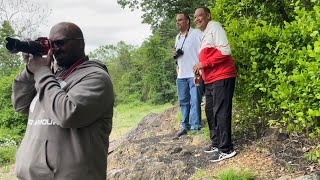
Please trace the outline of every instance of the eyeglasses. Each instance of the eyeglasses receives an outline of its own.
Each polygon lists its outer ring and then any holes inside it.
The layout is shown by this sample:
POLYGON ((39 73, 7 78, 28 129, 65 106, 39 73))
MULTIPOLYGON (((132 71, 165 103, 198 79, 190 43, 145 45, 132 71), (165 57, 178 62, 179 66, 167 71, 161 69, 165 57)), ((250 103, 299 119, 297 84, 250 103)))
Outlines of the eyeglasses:
POLYGON ((73 40, 85 40, 82 38, 65 38, 63 39, 52 41, 49 40, 50 43, 52 47, 58 47, 60 48, 64 46, 68 41, 73 40))
POLYGON ((205 17, 207 15, 204 13, 197 13, 199 14, 194 14, 194 19, 195 19, 199 17, 205 17))

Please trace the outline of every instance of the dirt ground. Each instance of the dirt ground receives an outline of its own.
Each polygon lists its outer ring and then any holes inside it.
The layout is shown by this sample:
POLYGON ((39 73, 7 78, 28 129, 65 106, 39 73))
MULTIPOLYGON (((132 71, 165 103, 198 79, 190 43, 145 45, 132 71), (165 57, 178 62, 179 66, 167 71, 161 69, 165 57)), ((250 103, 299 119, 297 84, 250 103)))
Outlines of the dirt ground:
MULTIPOLYGON (((159 115, 153 114, 145 117, 140 123, 137 128, 131 131, 125 138, 120 141, 111 142, 110 153, 108 160, 108 171, 131 167, 126 170, 126 174, 130 175, 136 168, 138 162, 152 159, 158 163, 164 162, 168 165, 174 161, 181 161, 185 167, 184 174, 179 175, 175 175, 175 178, 182 179, 212 179, 216 178, 218 173, 224 170, 232 168, 239 171, 247 170, 255 174, 255 180, 276 179, 285 175, 293 179, 313 172, 320 172, 318 164, 312 162, 308 162, 303 156, 304 152, 302 150, 306 145, 303 139, 297 139, 288 136, 282 137, 284 135, 277 133, 277 129, 271 129, 266 132, 263 137, 258 140, 254 141, 240 139, 234 141, 235 147, 237 154, 235 157, 216 163, 209 162, 210 156, 203 152, 203 147, 207 146, 209 142, 203 133, 186 135, 174 140, 172 139, 179 128, 179 122, 176 120, 177 106, 159 115)), ((141 173, 156 173, 151 171, 141 173)), ((113 177, 109 179, 122 179, 113 177)), ((175 172, 181 172, 178 168, 175 172)))

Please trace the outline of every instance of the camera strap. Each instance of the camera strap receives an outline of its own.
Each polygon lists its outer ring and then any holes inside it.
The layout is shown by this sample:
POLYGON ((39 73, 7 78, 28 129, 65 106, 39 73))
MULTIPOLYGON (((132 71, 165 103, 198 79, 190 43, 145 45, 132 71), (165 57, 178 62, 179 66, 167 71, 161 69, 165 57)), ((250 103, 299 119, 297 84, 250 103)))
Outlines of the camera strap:
MULTIPOLYGON (((180 48, 181 49, 182 49, 184 44, 189 32, 189 28, 186 34, 182 44, 180 48)), ((178 39, 180 39, 181 35, 181 34, 180 32, 178 39)))
POLYGON ((77 67, 89 59, 88 58, 86 55, 84 58, 82 58, 75 63, 64 73, 63 74, 61 78, 63 80, 65 80, 77 67))

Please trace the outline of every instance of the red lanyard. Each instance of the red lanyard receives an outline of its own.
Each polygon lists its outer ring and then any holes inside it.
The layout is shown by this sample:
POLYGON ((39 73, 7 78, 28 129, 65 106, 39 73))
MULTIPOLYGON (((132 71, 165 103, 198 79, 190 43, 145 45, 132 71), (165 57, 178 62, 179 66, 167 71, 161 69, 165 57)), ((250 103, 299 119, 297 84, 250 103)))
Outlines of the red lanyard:
POLYGON ((83 63, 88 60, 88 57, 85 57, 79 60, 75 63, 64 73, 63 74, 62 78, 60 79, 65 80, 77 67, 83 63))

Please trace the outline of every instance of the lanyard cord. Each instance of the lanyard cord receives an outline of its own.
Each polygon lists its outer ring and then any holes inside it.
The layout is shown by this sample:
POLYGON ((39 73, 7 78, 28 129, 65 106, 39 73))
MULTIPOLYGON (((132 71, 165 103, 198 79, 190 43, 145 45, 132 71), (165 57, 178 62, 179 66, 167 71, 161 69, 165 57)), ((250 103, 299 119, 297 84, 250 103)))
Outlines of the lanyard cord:
MULTIPOLYGON (((182 49, 184 44, 189 32, 190 27, 189 27, 185 37, 181 46, 180 49, 182 49)), ((178 41, 180 39, 181 35, 181 33, 179 33, 178 41)), ((176 45, 175 50, 177 47, 176 45)))
POLYGON ((82 58, 75 63, 64 73, 63 74, 61 78, 63 80, 65 80, 77 67, 89 59, 88 58, 87 56, 83 58, 82 58))

